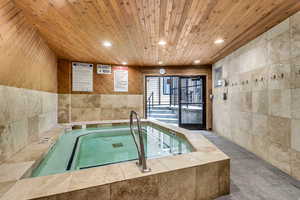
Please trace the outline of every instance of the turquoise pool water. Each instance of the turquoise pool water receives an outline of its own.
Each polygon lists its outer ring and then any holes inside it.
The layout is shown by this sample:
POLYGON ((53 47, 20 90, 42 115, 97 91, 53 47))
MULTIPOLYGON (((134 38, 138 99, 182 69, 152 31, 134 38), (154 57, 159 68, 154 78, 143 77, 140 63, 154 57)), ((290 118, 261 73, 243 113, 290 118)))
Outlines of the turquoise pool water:
MULTIPOLYGON (((96 129, 91 129, 77 130, 69 132, 60 137, 56 144, 52 148, 41 163, 33 172, 32 177, 47 175, 88 168, 133 160, 138 159, 136 147, 128 126, 112 126, 110 127, 103 127, 96 129)), ((192 148, 188 142, 182 138, 177 136, 157 127, 146 125, 142 127, 147 134, 143 135, 145 143, 145 150, 147 158, 152 158, 180 154, 191 152, 192 148)))

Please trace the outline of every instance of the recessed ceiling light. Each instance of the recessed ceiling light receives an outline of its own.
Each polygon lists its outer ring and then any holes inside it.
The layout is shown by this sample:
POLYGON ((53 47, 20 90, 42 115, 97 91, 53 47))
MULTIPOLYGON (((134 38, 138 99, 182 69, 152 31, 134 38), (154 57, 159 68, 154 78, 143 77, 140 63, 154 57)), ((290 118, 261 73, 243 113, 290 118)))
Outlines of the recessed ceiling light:
POLYGON ((167 44, 168 43, 164 40, 161 40, 157 43, 162 46, 163 46, 167 44))
POLYGON ((161 61, 159 61, 158 64, 161 65, 164 63, 161 61))
POLYGON ((103 44, 103 46, 107 47, 111 47, 112 45, 112 43, 108 41, 104 41, 103 44))
POLYGON ((127 65, 129 63, 126 62, 122 62, 122 65, 127 65))
POLYGON ((194 64, 199 64, 200 62, 200 60, 196 60, 195 59, 194 64))
POLYGON ((214 43, 216 44, 220 44, 225 42, 224 41, 223 39, 218 39, 217 40, 216 39, 214 43))

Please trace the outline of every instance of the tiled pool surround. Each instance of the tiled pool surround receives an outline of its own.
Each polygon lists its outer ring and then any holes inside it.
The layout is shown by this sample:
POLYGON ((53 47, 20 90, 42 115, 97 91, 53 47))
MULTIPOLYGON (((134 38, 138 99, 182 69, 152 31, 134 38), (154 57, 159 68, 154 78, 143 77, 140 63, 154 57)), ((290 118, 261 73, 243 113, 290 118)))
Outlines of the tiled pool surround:
MULTIPOLYGON (((212 199, 229 193, 230 177, 229 171, 230 165, 229 157, 227 156, 201 135, 184 129, 168 125, 155 121, 147 121, 166 129, 175 132, 188 140, 195 150, 191 153, 148 160, 148 165, 151 167, 152 171, 148 173, 141 173, 134 161, 87 169, 72 172, 32 178, 26 178, 17 180, 11 188, 2 196, 1 200, 43 199, 47 200, 70 199, 87 199, 91 200, 102 199, 102 200, 127 199, 212 199)), ((129 121, 101 121, 99 122, 88 122, 65 124, 66 129, 75 128, 121 125, 129 121)), ((15 161, 28 161, 22 158, 31 153, 22 152, 14 157, 15 161)), ((39 162, 44 154, 34 158, 35 163, 34 166, 39 162)), ((49 145, 42 151, 47 152, 51 145, 49 145)), ((63 134, 65 130, 61 129, 59 133, 63 134)), ((55 135, 59 134, 57 130, 55 135)))

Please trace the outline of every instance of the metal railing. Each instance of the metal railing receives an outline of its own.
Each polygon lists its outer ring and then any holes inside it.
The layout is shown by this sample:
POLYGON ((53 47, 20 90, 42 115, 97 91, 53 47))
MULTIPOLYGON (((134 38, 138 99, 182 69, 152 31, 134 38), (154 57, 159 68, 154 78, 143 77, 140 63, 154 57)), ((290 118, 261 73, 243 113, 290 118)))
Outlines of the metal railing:
POLYGON ((148 109, 146 110, 148 111, 147 113, 148 117, 149 115, 150 117, 151 107, 153 108, 154 104, 154 92, 151 92, 151 95, 148 97, 147 102, 148 109))
POLYGON ((139 116, 138 115, 135 111, 131 111, 130 116, 130 127, 131 133, 137 149, 138 155, 138 160, 139 160, 137 164, 141 170, 143 172, 147 172, 151 171, 151 169, 147 167, 145 151, 141 125, 139 116), (134 117, 136 121, 136 126, 135 128, 134 121, 134 117))

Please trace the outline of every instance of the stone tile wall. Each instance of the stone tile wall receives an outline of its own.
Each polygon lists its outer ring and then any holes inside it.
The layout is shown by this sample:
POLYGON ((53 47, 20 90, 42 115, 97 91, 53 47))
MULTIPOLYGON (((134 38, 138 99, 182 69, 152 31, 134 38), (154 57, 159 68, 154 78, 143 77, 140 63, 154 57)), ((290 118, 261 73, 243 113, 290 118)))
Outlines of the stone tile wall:
POLYGON ((57 124, 57 94, 48 92, 26 89, 4 86, 0 86, 0 157, 0 162, 7 159, 30 143, 38 140, 40 134, 48 130, 57 124))
POLYGON ((223 67, 223 78, 229 81, 229 85, 213 89, 214 96, 213 109, 213 128, 217 133, 226 137, 256 154, 273 165, 300 180, 300 12, 299 12, 257 38, 216 63, 212 68, 223 67), (228 99, 224 101, 222 97, 223 93, 228 93, 228 99))
POLYGON ((58 122, 63 123, 83 121, 89 121, 110 120, 129 119, 130 110, 134 110, 139 113, 142 118, 143 116, 143 95, 134 95, 96 94, 58 94, 58 122))

